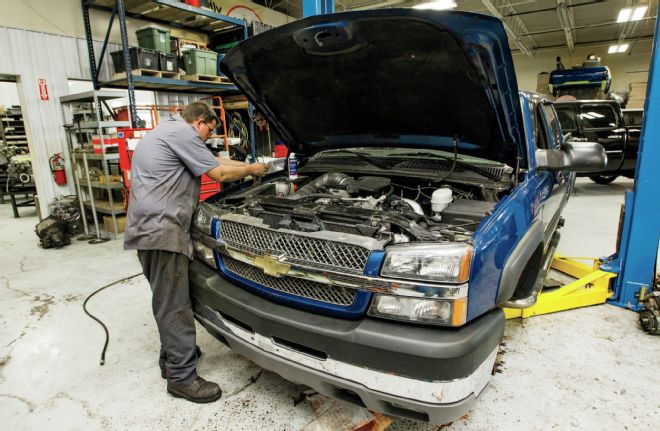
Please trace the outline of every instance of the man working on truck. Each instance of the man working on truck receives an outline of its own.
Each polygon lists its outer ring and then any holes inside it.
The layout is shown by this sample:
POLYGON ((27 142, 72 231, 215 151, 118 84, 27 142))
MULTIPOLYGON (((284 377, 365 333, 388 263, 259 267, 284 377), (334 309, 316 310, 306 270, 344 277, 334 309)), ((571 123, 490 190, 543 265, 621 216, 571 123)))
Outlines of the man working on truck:
POLYGON ((200 403, 211 402, 220 398, 221 390, 216 383, 206 381, 196 374, 197 357, 195 324, 189 294, 188 265, 194 254, 190 237, 191 219, 200 194, 200 177, 204 172, 213 179, 222 182, 238 180, 250 175, 260 177, 266 174, 267 166, 261 163, 247 164, 231 160, 216 158, 204 144, 219 120, 209 105, 195 101, 185 107, 181 115, 170 119, 153 129, 139 143, 132 158, 130 204, 126 222, 124 249, 137 249, 144 274, 150 284, 152 292, 152 308, 159 331, 161 346, 159 363, 162 377, 167 379, 167 391, 172 395, 200 403))

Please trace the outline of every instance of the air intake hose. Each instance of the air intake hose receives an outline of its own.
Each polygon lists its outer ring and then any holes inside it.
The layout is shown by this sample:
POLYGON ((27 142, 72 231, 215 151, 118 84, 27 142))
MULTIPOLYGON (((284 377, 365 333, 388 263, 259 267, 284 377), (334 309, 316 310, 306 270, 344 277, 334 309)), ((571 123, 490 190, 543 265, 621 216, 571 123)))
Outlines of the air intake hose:
POLYGON ((319 188, 332 187, 336 187, 342 185, 346 185, 355 182, 355 180, 349 176, 345 174, 337 172, 329 172, 315 179, 299 189, 297 192, 287 197, 289 199, 298 200, 318 192, 319 188))

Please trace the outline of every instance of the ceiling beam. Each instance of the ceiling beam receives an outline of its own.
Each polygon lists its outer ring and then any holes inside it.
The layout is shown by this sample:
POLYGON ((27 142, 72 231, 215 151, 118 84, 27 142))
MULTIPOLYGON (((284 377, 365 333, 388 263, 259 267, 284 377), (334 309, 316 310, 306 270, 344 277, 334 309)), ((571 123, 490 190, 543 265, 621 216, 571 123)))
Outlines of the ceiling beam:
POLYGON ((570 4, 571 0, 557 0, 557 11, 559 22, 564 32, 566 40, 566 45, 570 54, 574 54, 573 53, 575 49, 574 44, 574 34, 573 30, 574 22, 574 17, 572 9, 567 8, 570 4))
POLYGON ((534 55, 535 42, 531 36, 522 37, 518 34, 530 32, 520 17, 516 16, 506 17, 502 13, 511 14, 516 14, 515 10, 508 0, 499 0, 494 2, 490 0, 482 0, 483 4, 492 15, 502 20, 505 29, 509 37, 518 47, 522 52, 531 57, 534 55))

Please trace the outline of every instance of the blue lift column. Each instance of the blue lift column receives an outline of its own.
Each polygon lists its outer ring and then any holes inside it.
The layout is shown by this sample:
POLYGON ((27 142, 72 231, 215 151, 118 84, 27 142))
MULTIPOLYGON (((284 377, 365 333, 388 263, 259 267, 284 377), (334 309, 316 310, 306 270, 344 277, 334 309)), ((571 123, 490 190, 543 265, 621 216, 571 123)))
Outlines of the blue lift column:
POLYGON ((302 0, 303 12, 303 17, 314 16, 312 15, 330 14, 335 12, 334 0, 302 0))
POLYGON ((637 311, 641 309, 637 296, 643 287, 649 291, 653 290, 654 271, 660 238, 660 172, 657 168, 660 164, 660 49, 659 45, 660 29, 660 20, 656 20, 656 24, 648 83, 644 116, 638 155, 634 191, 625 193, 625 213, 618 258, 602 266, 602 270, 618 272, 618 276, 615 280, 614 296, 608 301, 612 304, 637 311))

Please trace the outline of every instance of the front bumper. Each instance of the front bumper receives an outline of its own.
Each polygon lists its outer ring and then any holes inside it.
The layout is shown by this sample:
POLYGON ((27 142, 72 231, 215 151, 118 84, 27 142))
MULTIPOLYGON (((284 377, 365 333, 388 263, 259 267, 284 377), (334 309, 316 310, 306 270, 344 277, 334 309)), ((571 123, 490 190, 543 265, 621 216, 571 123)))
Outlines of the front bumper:
POLYGON ((492 311, 461 328, 432 328, 369 318, 353 321, 321 316, 270 302, 243 289, 222 278, 213 270, 198 262, 192 262, 190 273, 191 293, 195 315, 210 333, 236 351, 262 367, 278 373, 285 379, 312 387, 320 393, 357 404, 387 414, 440 424, 457 419, 467 411, 488 382, 504 327, 504 316, 500 309, 492 311))

